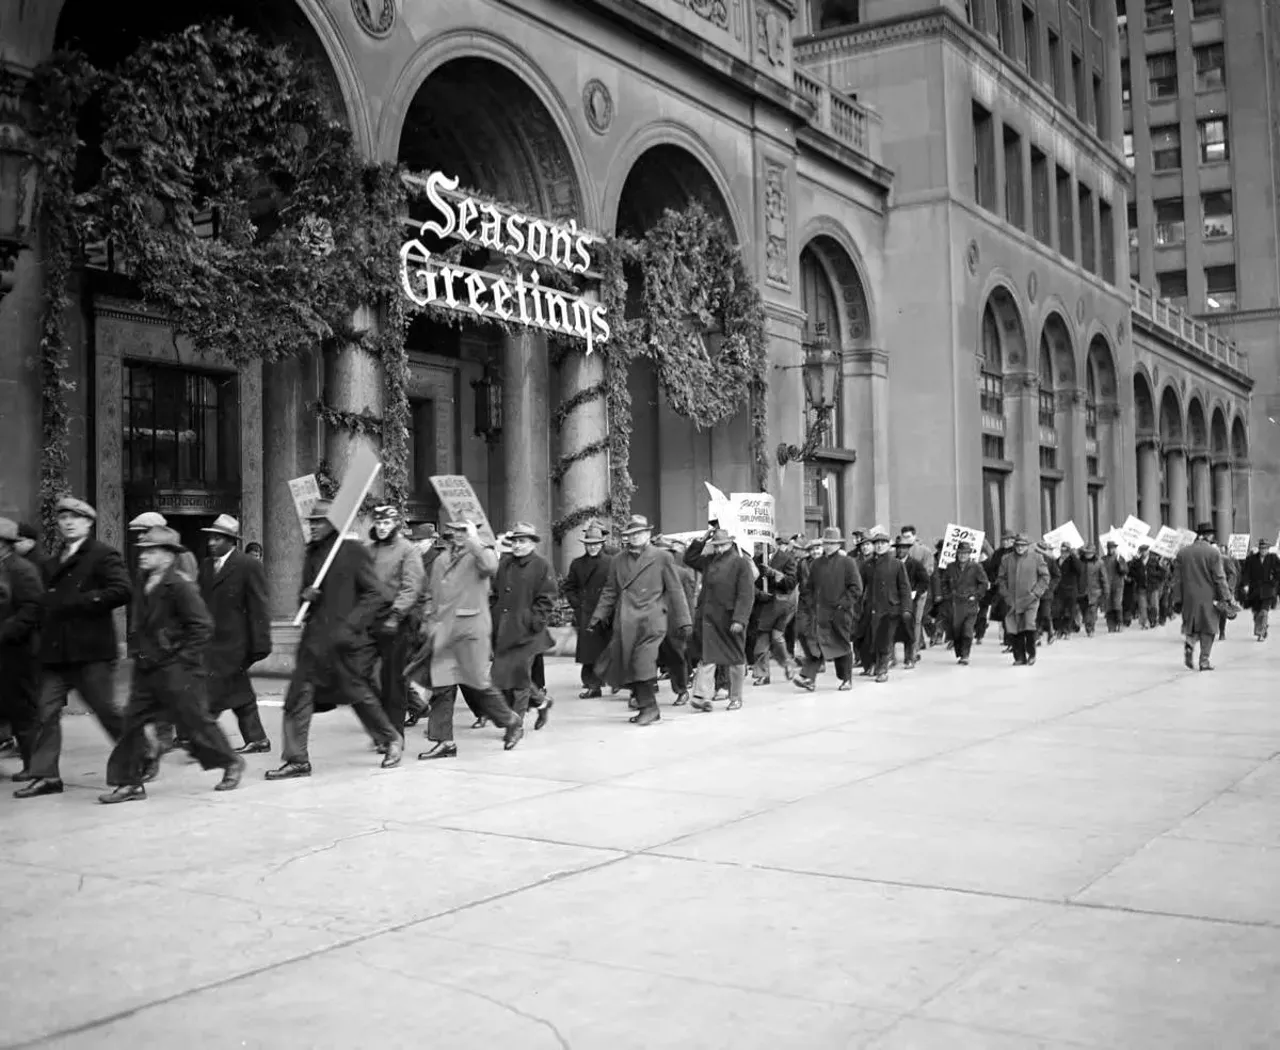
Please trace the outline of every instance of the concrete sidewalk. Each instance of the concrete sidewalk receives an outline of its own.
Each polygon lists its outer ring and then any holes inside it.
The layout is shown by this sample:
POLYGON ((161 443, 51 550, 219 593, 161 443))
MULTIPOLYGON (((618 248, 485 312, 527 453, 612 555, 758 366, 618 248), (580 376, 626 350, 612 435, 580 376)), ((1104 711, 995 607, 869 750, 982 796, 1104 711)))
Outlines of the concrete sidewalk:
POLYGON ((405 766, 384 773, 349 711, 318 717, 313 738, 314 778, 274 785, 260 779, 276 756, 255 757, 242 791, 213 794, 217 775, 171 757, 145 803, 98 807, 107 746, 92 718, 66 720, 65 795, 23 802, 0 796, 3 1045, 72 1048, 566 1048, 854 1048, 1195 1050, 1280 1047, 1280 649, 1254 643, 1237 621, 1211 675, 1185 672, 1173 629, 1075 641, 1043 651, 1036 668, 1014 669, 989 641, 966 670, 931 650, 918 670, 838 694, 830 677, 813 696, 782 685, 751 691, 742 712, 702 715, 665 706, 659 726, 635 730, 621 701, 576 701, 576 668, 557 660, 548 671, 558 702, 549 727, 505 754, 497 731, 460 729, 457 761, 417 763, 422 733, 412 732, 405 766))

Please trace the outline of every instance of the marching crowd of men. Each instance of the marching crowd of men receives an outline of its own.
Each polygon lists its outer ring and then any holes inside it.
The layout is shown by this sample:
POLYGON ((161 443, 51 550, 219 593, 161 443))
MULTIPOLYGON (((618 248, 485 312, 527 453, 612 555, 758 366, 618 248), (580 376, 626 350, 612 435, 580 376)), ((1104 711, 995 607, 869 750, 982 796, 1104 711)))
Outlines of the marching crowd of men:
MULTIPOLYGON (((663 537, 639 514, 618 530, 619 547, 594 523, 583 532, 583 550, 560 585, 533 526, 519 522, 494 545, 468 520, 407 531, 395 506, 376 507, 367 543, 339 535, 323 499, 311 511, 303 572, 305 621, 284 703, 280 765, 264 774, 271 781, 311 776, 310 727, 314 713, 349 705, 389 769, 402 762, 406 729, 427 717, 425 761, 455 757, 454 708, 459 690, 475 718, 472 728, 499 726, 507 751, 519 745, 531 709, 536 730, 546 727, 554 701, 546 693, 542 662, 559 598, 572 609, 584 699, 627 690, 638 727, 659 721, 658 683, 669 680, 677 705, 708 713, 722 700, 730 711, 742 707, 748 668, 756 685, 768 684, 774 662, 799 689, 812 692, 829 663, 842 691, 851 689, 855 666, 878 683, 887 681, 901 643, 903 670, 915 668, 925 647, 944 644, 964 666, 994 619, 1016 666, 1035 664, 1038 644, 1094 632, 1100 610, 1109 631, 1154 626, 1181 612, 1186 667, 1212 671, 1209 654, 1240 599, 1253 610, 1255 639, 1264 641, 1280 587, 1280 561, 1264 539, 1240 566, 1215 545, 1209 523, 1174 559, 1155 558, 1146 546, 1128 563, 1111 543, 1102 558, 1090 547, 1054 552, 1020 534, 1007 534, 998 550, 960 543, 946 567, 936 567, 944 548, 921 543, 914 528, 856 530, 848 549, 840 530, 828 527, 819 538, 783 537, 749 557, 717 521, 690 543, 663 537)), ((223 514, 204 530, 209 554, 199 562, 160 514, 143 514, 129 524, 140 570, 133 580, 120 553, 91 535, 97 512, 82 500, 66 496, 56 505, 60 553, 40 558, 33 530, 0 517, 0 703, 21 762, 18 799, 60 793, 61 713, 70 691, 78 693, 113 742, 103 804, 143 799, 166 751, 181 747, 205 768, 223 771, 215 790, 234 790, 246 771, 245 755, 271 752, 248 671, 272 652, 262 556, 240 552, 240 523, 223 514), (124 710, 115 705, 116 610, 128 605, 133 673, 124 710), (244 743, 234 749, 216 719, 233 711, 244 743)))

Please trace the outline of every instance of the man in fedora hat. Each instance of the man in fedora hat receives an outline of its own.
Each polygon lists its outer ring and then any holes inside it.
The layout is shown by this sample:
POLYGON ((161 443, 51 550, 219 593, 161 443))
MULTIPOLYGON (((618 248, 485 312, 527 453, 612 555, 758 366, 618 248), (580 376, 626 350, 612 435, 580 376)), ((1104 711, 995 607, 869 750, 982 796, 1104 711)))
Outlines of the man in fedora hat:
POLYGON ((749 559, 738 551, 733 537, 724 529, 716 529, 704 540, 694 540, 686 554, 686 562, 694 569, 702 573, 702 587, 695 628, 700 641, 698 666, 695 672, 692 705, 696 710, 711 712, 716 689, 716 671, 723 667, 728 686, 728 710, 736 710, 742 706, 746 659, 745 636, 754 598, 754 581, 749 559))
POLYGON ((626 547, 611 563, 609 576, 589 624, 589 629, 612 631, 602 661, 606 681, 614 687, 631 687, 640 711, 629 720, 638 725, 649 725, 661 719, 657 704, 658 656, 664 638, 673 633, 684 643, 692 633, 692 622, 684 591, 671 554, 652 546, 653 526, 642 515, 633 515, 621 532, 626 547))
MULTIPOLYGON (((169 527, 167 519, 158 512, 150 511, 135 516, 127 525, 131 538, 136 541, 142 534, 155 527, 169 527)), ((193 582, 197 580, 199 569, 198 558, 183 545, 178 552, 176 562, 178 570, 188 577, 193 582)))
POLYGON ((209 553, 199 568, 199 585, 201 596, 213 621, 213 635, 205 651, 206 690, 211 713, 215 719, 225 710, 234 712, 242 737, 241 755, 270 752, 270 743, 260 717, 257 700, 248 669, 272 653, 266 577, 262 562, 236 550, 242 534, 238 520, 224 513, 203 530, 209 553))
POLYGON ((484 544, 473 521, 450 521, 447 526, 451 547, 432 564, 421 647, 406 672, 411 680, 432 691, 426 735, 436 745, 417 757, 428 760, 456 757, 453 722, 457 690, 461 688, 480 725, 483 718, 505 728, 504 750, 514 749, 524 736, 523 722, 493 684, 490 671, 492 648, 491 583, 500 563, 495 551, 484 544))
POLYGON ((863 674, 873 674, 877 683, 886 683, 897 637, 904 627, 904 618, 912 615, 911 586, 904 563, 891 552, 891 542, 887 529, 876 525, 867 536, 873 542, 874 556, 861 573, 864 589, 862 598, 863 674))
POLYGON ((223 777, 214 790, 225 791, 239 787, 246 761, 233 751, 206 704, 202 686, 202 658, 214 626, 194 584, 177 568, 177 557, 184 548, 176 531, 159 525, 147 530, 137 542, 144 581, 133 632, 136 646, 135 669, 130 696, 123 715, 121 735, 108 760, 106 780, 115 790, 100 796, 100 803, 111 804, 146 799, 145 782, 153 777, 156 759, 144 729, 159 716, 175 725, 203 769, 223 769, 223 777))
POLYGON ((382 706, 393 727, 403 735, 406 725, 409 694, 404 672, 419 633, 420 611, 425 589, 424 561, 410 540, 403 534, 399 509, 386 503, 375 508, 369 538, 375 573, 383 586, 393 597, 390 611, 374 628, 380 671, 380 690, 382 706))
POLYGON ((1280 590, 1280 558, 1272 551, 1270 541, 1262 536, 1257 542, 1257 550, 1246 557, 1240 571, 1240 588, 1246 607, 1252 609, 1255 640, 1259 642, 1266 641, 1269 629, 1269 613, 1275 606, 1280 590))
POLYGON ((1114 540, 1106 542, 1106 555, 1100 560, 1108 583, 1106 602, 1104 608, 1106 625, 1108 633, 1118 633, 1122 627, 1122 617, 1128 568, 1125 560, 1118 552, 1118 545, 1114 540))
POLYGON ((833 660, 841 691, 852 689, 853 639, 860 614, 863 594, 862 576, 855 561, 843 554, 844 544, 840 529, 834 526, 824 529, 821 539, 821 556, 811 559, 802 600, 810 611, 802 625, 797 628, 797 642, 803 653, 800 673, 794 680, 798 687, 811 692, 816 688, 816 679, 828 660, 833 660))
POLYGON ((546 627, 555 607, 557 586, 554 572, 546 559, 535 551, 541 539, 534 526, 526 522, 518 522, 508 533, 512 551, 501 558, 495 578, 492 607, 494 640, 494 653, 491 674, 494 686, 502 691, 513 711, 523 720, 531 705, 538 711, 533 729, 540 730, 545 726, 553 701, 532 678, 535 659, 555 645, 546 627))
POLYGON ((959 664, 968 666, 974 635, 974 631, 980 604, 991 586, 981 563, 973 558, 973 546, 967 541, 962 541, 956 546, 955 559, 940 571, 943 610, 953 642, 953 650, 959 664))
POLYGON ((584 552, 571 562, 564 584, 564 595, 573 612, 577 637, 574 660, 581 666, 582 699, 601 697, 602 681, 594 666, 605 648, 606 640, 599 633, 587 629, 608 577, 614 555, 604 551, 606 536, 600 525, 593 521, 587 525, 582 537, 584 552))
POLYGON ((916 541, 914 531, 909 534, 903 532, 893 542, 894 556, 904 570, 911 596, 911 603, 901 613, 894 640, 890 642, 890 667, 894 662, 897 641, 902 641, 904 649, 903 669, 913 669, 920 659, 919 654, 925 637, 916 618, 922 619, 927 609, 927 599, 930 592, 931 576, 933 560, 931 552, 928 563, 916 556, 919 545, 916 541))
POLYGON ((1048 587, 1049 575, 1045 561, 1036 551, 1032 550, 1027 535, 1019 533, 1014 538, 1013 548, 1001 560, 998 585, 1006 612, 1004 624, 1005 635, 1012 649, 1015 666, 1032 665, 1036 662, 1036 623, 1039 605, 1048 587))
POLYGON ((64 546, 60 555, 47 561, 44 566, 45 616, 41 636, 42 685, 31 735, 31 756, 27 767, 14 777, 27 783, 14 794, 22 799, 63 792, 59 763, 61 747, 61 716, 69 691, 76 690, 114 743, 121 735, 121 720, 114 696, 114 669, 119 653, 113 611, 129 603, 132 592, 128 570, 120 553, 89 535, 96 520, 96 510, 84 501, 67 495, 56 503, 57 525, 64 546))
POLYGON ((21 758, 24 770, 30 768, 31 747, 40 685, 39 649, 44 589, 38 569, 17 552, 20 536, 18 524, 7 518, 0 518, 0 671, 3 675, 3 683, 0 687, 0 715, 12 736, 12 747, 21 758))
POLYGON ((1175 612, 1181 611, 1184 642, 1184 664, 1190 670, 1196 669, 1195 648, 1198 639, 1200 647, 1198 667, 1200 671, 1212 671, 1211 654, 1218 629, 1219 604, 1230 609, 1233 599, 1227 584, 1220 553, 1212 541, 1216 531, 1212 522, 1202 522, 1196 528, 1196 540, 1178 551, 1173 564, 1173 583, 1172 604, 1175 612))
POLYGON ((402 735, 389 721, 376 693, 374 674, 377 652, 372 630, 386 617, 392 598, 376 576, 371 555, 360 542, 345 542, 328 517, 333 504, 324 498, 315 504, 308 518, 311 539, 306 551, 302 577, 307 582, 299 598, 310 605, 296 655, 294 671, 285 697, 282 725, 282 766, 266 772, 266 779, 274 781, 310 776, 309 733, 314 712, 349 704, 383 757, 383 769, 399 765, 403 748, 402 735), (323 580, 317 577, 333 551, 333 559, 323 580))
POLYGON ((766 550, 761 550, 756 559, 757 572, 755 601, 749 628, 750 655, 753 662, 754 685, 770 684, 770 656, 779 664, 788 682, 795 676, 796 669, 786 649, 786 630, 795 614, 797 598, 795 591, 798 559, 786 537, 778 536, 775 551, 765 560, 766 550))

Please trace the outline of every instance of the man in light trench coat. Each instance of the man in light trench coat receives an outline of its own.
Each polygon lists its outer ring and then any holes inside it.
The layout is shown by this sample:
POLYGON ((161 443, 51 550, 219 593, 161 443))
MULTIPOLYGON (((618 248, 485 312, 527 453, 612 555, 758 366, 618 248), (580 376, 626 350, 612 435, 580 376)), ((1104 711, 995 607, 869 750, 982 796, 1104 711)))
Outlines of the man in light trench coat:
POLYGON ((1011 643, 1015 666, 1032 665, 1036 662, 1036 624, 1039 604, 1048 587, 1050 577, 1044 558, 1031 548, 1027 536, 1021 533, 1015 536, 1012 551, 1006 553, 1000 563, 998 581, 999 594, 1007 609, 1004 625, 1006 637, 1011 643))

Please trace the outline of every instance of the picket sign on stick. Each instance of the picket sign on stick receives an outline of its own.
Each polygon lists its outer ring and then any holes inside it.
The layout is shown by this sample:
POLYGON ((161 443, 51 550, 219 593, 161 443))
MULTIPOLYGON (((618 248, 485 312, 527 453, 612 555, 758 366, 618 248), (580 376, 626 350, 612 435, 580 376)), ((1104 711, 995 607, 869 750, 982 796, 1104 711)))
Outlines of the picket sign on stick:
POLYGON ((1251 534, 1231 534, 1229 538, 1228 550, 1231 557, 1237 560, 1243 560, 1248 556, 1251 534))
MULTIPOLYGON (((336 538, 317 575, 309 587, 318 589, 322 585, 342 543, 354 524, 361 506, 382 466, 370 449, 360 446, 348 467, 341 486, 332 503, 326 518, 336 530, 336 538)), ((293 627, 301 626, 305 620, 312 603, 305 600, 294 618, 293 627)))
POLYGON ((310 474, 302 477, 290 480, 288 484, 298 518, 305 545, 309 538, 307 522, 309 516, 314 505, 321 497, 317 479, 315 474, 310 474))
POLYGON ((985 535, 984 531, 949 523, 944 534, 942 548, 938 558, 937 567, 941 569, 946 568, 951 562, 955 560, 956 550, 960 542, 966 542, 970 544, 975 554, 976 559, 981 559, 985 535))

